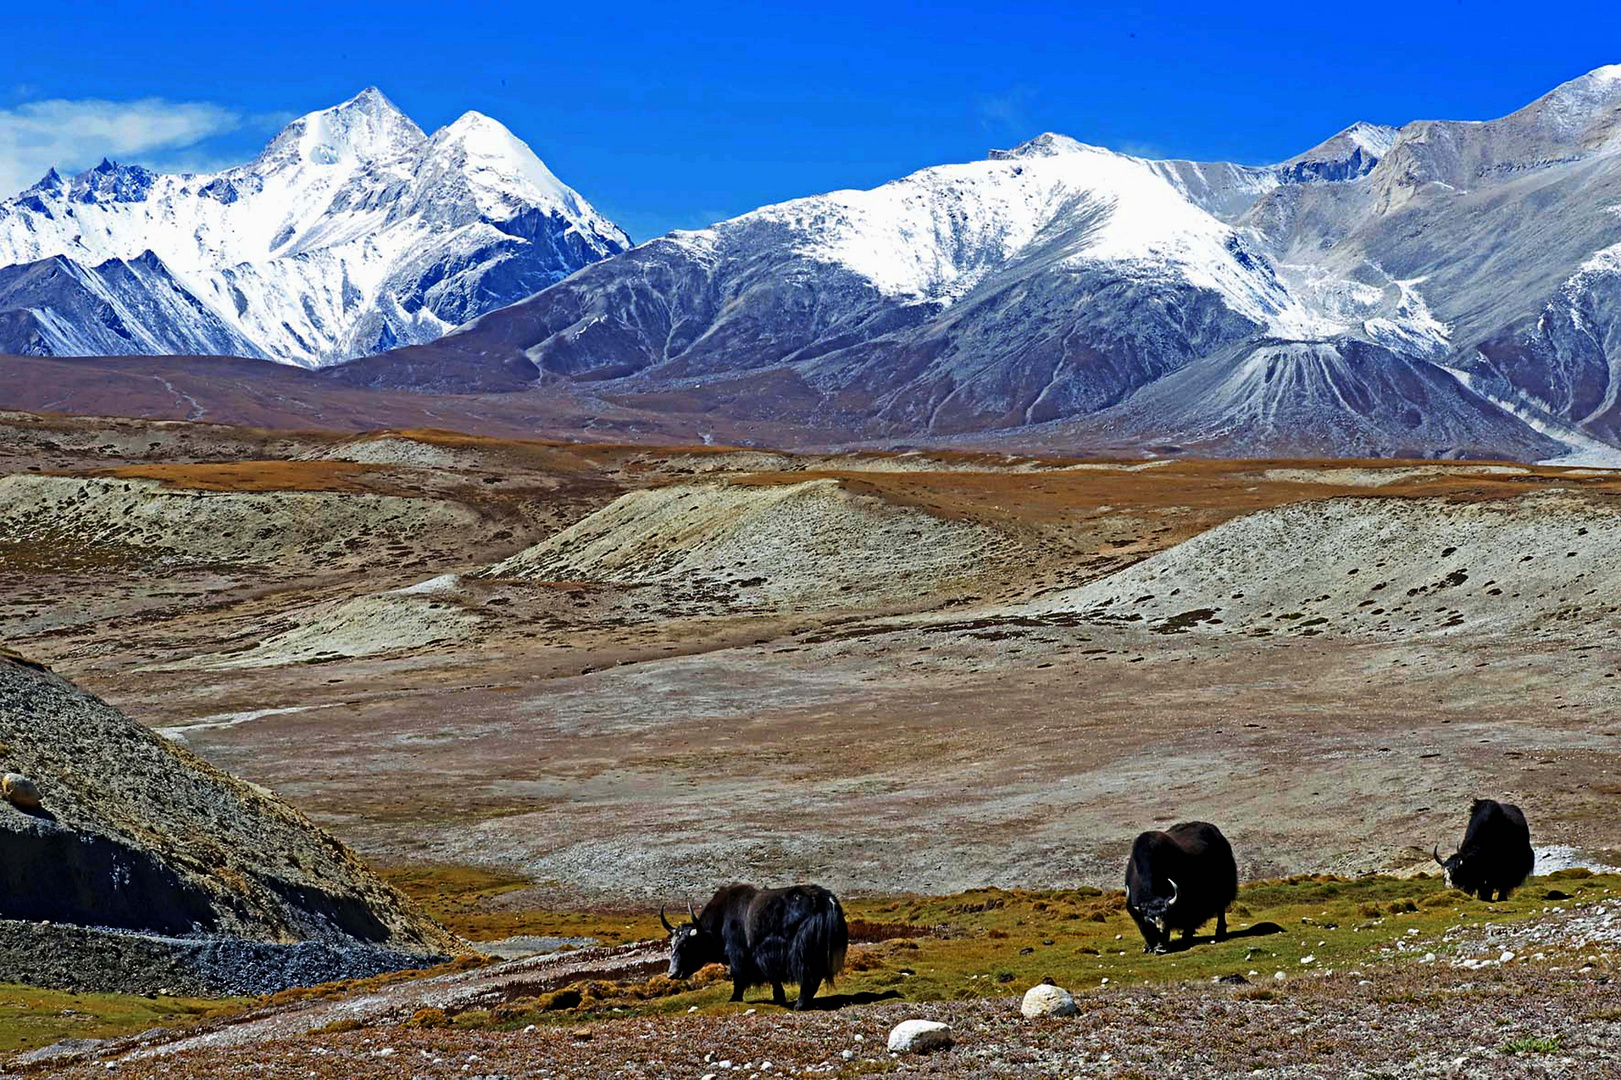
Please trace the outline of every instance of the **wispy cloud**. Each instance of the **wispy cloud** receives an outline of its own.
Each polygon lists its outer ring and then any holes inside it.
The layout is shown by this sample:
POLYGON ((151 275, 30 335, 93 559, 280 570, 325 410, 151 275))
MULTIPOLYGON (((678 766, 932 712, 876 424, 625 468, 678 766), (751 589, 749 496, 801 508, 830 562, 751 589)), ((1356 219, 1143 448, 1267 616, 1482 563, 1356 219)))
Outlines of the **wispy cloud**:
POLYGON ((1038 92, 1032 87, 1021 83, 998 93, 981 95, 974 99, 974 110, 982 130, 995 137, 1024 139, 1036 135, 1028 111, 1038 92))
POLYGON ((245 120, 237 111, 208 102, 171 102, 156 98, 125 102, 53 99, 25 103, 0 110, 0 198, 28 187, 53 166, 71 171, 91 166, 104 156, 116 159, 170 157, 209 138, 239 129, 245 120))

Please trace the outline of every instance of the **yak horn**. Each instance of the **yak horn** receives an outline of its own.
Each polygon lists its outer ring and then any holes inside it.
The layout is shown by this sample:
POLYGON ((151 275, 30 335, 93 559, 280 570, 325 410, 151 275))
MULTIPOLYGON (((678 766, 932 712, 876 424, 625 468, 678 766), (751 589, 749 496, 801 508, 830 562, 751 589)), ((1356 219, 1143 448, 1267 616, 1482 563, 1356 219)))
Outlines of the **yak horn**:
POLYGON ((665 913, 665 907, 661 905, 659 916, 662 925, 667 932, 674 933, 676 928, 667 920, 665 913))
POLYGON ((1438 843, 1432 849, 1432 856, 1437 864, 1445 867, 1446 863, 1440 858, 1438 851, 1438 843))
POLYGON ((1179 887, 1173 879, 1166 879, 1172 888, 1172 895, 1168 903, 1168 907, 1176 904, 1179 894, 1179 887))
POLYGON ((689 912, 689 916, 693 924, 697 924, 698 920, 698 914, 689 901, 687 905, 689 912))

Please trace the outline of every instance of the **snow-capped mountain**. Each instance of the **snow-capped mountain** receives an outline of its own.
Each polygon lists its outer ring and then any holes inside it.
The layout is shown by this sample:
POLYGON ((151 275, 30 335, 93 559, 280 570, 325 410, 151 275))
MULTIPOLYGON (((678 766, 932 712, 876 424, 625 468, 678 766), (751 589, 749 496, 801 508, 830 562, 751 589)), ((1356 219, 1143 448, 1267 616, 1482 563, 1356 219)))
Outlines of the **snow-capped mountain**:
POLYGON ((596 264, 517 305, 489 314, 390 370, 391 356, 345 366, 332 375, 370 385, 417 386, 425 372, 498 372, 502 380, 569 379, 618 404, 804 423, 864 440, 994 439, 1072 449, 1177 444, 1213 452, 1549 456, 1621 441, 1621 67, 1599 69, 1496 121, 1353 125, 1297 157, 1269 166, 1141 160, 1049 133, 978 162, 928 168, 870 191, 841 191, 769 206, 698 231, 673 233, 596 264))
POLYGON ((471 111, 429 137, 375 88, 338 106, 294 120, 250 163, 218 173, 165 175, 108 162, 72 178, 51 171, 37 185, 0 204, 0 351, 60 355, 167 353, 238 354, 315 367, 431 339, 479 315, 537 292, 585 265, 628 248, 628 237, 552 174, 527 146, 491 118, 471 111))

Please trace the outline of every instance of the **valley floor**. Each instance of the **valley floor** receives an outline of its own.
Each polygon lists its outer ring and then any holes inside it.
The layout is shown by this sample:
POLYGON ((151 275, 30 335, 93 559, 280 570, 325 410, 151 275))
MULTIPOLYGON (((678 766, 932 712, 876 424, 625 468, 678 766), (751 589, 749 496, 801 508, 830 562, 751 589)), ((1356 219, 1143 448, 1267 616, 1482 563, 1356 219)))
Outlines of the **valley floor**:
MULTIPOLYGON (((1508 798, 1527 811, 1542 872, 1621 865, 1614 823, 1621 782, 1621 474, 1599 469, 1437 462, 1086 461, 976 454, 795 455, 753 450, 574 445, 409 431, 360 436, 6 414, 0 425, 0 638, 222 767, 277 792, 395 875, 485 874, 491 883, 464 912, 435 909, 465 933, 637 938, 661 903, 699 902, 723 879, 820 880, 883 921, 949 925, 957 915, 876 911, 895 895, 944 896, 987 886, 1067 891, 1071 905, 1118 886, 1130 841, 1141 829, 1196 818, 1221 824, 1247 881, 1329 873, 1387 888, 1432 889, 1430 847, 1456 844, 1472 797, 1508 798), (615 937, 587 918, 536 913, 624 911, 615 937)), ((906 993, 956 1017, 962 1050, 905 1066, 944 1076, 994 1072, 1222 1075, 1282 1067, 1286 1049, 1320 1075, 1600 1075, 1590 1037, 1616 1038, 1610 986, 1547 958, 1478 973, 1359 953, 1370 977, 1291 975, 1282 1000, 1203 979, 1250 970, 1244 944, 1222 946, 1199 981, 1091 993, 1076 1024, 1020 1025, 1003 1001, 949 1004, 970 977, 1078 978, 1073 929, 1064 968, 1047 971, 1045 937, 1010 957, 975 952, 952 992, 906 993), (1242 1023, 1255 1039, 1233 1044, 1208 1035, 1242 1023)), ((261 1049, 216 1047, 160 1064, 120 1064, 130 1075, 395 1075, 407 1058, 421 1075, 606 1075, 618 1070, 701 1077, 707 1052, 848 1076, 903 1067, 862 1051, 910 1007, 893 1003, 802 1018, 732 1016, 696 991, 697 1018, 629 1014, 580 1038, 544 1017, 534 1033, 467 1028, 277 1034, 261 1049)), ((924 971, 891 956, 848 990, 879 995, 924 971)))

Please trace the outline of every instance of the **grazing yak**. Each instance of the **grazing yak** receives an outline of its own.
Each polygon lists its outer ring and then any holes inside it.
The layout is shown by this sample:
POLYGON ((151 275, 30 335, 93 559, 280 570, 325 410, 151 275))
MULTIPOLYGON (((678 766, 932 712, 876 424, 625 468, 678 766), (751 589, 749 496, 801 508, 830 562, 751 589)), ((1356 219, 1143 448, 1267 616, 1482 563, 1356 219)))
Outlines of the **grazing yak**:
POLYGON ((671 936, 670 978, 685 979, 710 962, 728 965, 733 983, 732 1002, 742 1001, 745 988, 771 984, 774 1004, 787 1005, 783 983, 798 983, 799 993, 793 1009, 808 1009, 823 980, 831 986, 844 965, 849 935, 845 917, 836 895, 819 886, 802 884, 780 889, 762 890, 748 884, 736 883, 722 886, 698 913, 689 909, 690 923, 672 927, 661 907, 659 919, 671 936))
POLYGON ((1143 832, 1134 843, 1126 871, 1127 908, 1145 940, 1144 952, 1164 953, 1170 945, 1170 931, 1180 929, 1186 942, 1210 918, 1217 918, 1216 940, 1224 940, 1227 933, 1225 913, 1237 896, 1237 866, 1229 843, 1216 826, 1197 821, 1178 824, 1167 830, 1143 832))
POLYGON ((1527 822, 1519 807, 1489 799, 1475 799, 1471 807, 1471 815, 1461 846, 1451 857, 1442 861, 1437 844, 1431 851, 1449 886, 1490 902, 1495 891, 1498 900, 1503 900, 1530 875, 1535 863, 1527 822))

